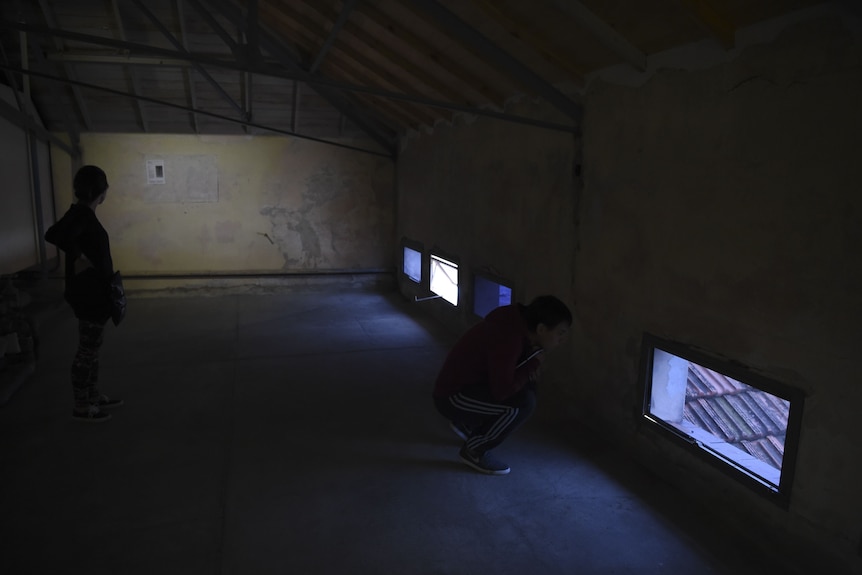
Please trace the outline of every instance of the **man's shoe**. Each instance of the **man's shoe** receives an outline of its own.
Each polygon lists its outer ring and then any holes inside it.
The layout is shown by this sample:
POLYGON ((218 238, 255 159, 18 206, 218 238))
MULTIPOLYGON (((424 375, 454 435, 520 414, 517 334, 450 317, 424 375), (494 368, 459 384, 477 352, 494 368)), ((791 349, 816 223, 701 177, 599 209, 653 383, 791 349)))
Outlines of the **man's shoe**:
POLYGON ((92 423, 97 423, 109 421, 112 417, 110 414, 103 412, 95 405, 90 405, 89 407, 83 410, 74 409, 72 413, 72 418, 77 421, 92 423))
POLYGON ((102 410, 106 409, 110 409, 121 406, 125 403, 122 399, 113 399, 101 393, 93 404, 97 407, 102 410))
POLYGON ((450 427, 455 434, 460 438, 466 442, 472 435, 472 431, 466 426, 460 423, 454 421, 450 421, 450 427))
POLYGON ((510 472, 509 466, 493 458, 487 453, 478 456, 469 451, 465 445, 459 453, 461 459, 469 466, 482 473, 492 475, 504 475, 510 472))

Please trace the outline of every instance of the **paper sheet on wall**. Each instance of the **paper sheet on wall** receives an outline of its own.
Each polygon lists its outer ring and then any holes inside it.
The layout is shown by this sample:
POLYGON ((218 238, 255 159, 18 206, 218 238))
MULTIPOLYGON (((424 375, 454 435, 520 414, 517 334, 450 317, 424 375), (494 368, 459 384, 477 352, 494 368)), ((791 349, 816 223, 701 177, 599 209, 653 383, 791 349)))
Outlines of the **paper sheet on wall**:
POLYGON ((148 164, 155 160, 164 162, 164 184, 145 184, 144 200, 148 203, 185 203, 218 202, 218 181, 217 160, 216 156, 208 155, 167 155, 146 157, 148 164))

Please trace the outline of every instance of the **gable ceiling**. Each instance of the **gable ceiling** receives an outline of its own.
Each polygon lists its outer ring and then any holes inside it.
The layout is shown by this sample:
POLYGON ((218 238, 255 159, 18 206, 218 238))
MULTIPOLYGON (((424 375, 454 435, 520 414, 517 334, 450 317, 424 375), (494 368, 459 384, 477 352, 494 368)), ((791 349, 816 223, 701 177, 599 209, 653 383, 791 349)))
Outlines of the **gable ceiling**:
MULTIPOLYGON (((74 143, 81 132, 204 134, 289 134, 394 156, 399 136, 428 129, 464 111, 561 130, 577 130, 581 108, 573 97, 589 73, 618 63, 644 70, 650 54, 709 38, 730 50, 737 28, 817 3, 807 0, 237 0, 3 0, 0 15, 0 80, 30 94, 37 116, 49 132, 69 132, 74 143), (519 94, 543 98, 562 113, 566 121, 550 125, 506 114, 505 102, 519 94)), ((21 124, 29 122, 27 115, 0 101, 2 115, 21 124)))

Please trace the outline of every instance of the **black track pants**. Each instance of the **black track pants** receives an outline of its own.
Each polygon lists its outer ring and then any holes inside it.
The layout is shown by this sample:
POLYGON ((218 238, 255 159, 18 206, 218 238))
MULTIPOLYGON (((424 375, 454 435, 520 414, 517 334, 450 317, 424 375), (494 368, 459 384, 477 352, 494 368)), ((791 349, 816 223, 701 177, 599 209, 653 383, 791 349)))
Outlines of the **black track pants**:
POLYGON ((458 393, 444 398, 435 398, 435 404, 439 412, 450 420, 460 424, 471 431, 470 436, 466 443, 467 448, 473 453, 480 455, 494 448, 504 441, 508 435, 524 422, 534 410, 536 405, 535 391, 525 387, 515 395, 501 402, 494 399, 486 386, 468 386, 458 393))

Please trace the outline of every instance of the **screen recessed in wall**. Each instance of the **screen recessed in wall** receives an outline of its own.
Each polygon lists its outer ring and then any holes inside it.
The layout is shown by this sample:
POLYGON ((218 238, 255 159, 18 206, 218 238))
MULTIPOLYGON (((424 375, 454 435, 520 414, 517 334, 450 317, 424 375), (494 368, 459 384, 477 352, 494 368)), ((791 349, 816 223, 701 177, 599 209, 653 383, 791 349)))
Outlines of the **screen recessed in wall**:
POLYGON ((433 293, 438 295, 453 305, 458 305, 458 265, 453 262, 432 254, 430 264, 430 289, 433 293))
POLYGON ((508 305, 512 303, 512 288, 485 277, 478 274, 474 276, 473 305, 473 310, 476 315, 480 317, 485 317, 489 312, 498 307, 508 305))
POLYGON ((422 254, 421 252, 406 246, 403 247, 403 272, 409 279, 417 283, 421 283, 422 275, 422 254))
POLYGON ((647 336, 645 340, 645 392, 643 416, 648 421, 661 427, 720 464, 722 468, 787 500, 792 479, 801 417, 803 397, 799 391, 749 371, 736 364, 721 362, 680 345, 647 336))

